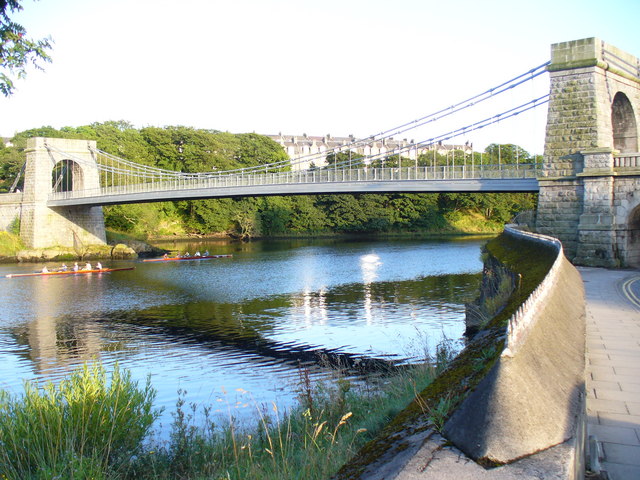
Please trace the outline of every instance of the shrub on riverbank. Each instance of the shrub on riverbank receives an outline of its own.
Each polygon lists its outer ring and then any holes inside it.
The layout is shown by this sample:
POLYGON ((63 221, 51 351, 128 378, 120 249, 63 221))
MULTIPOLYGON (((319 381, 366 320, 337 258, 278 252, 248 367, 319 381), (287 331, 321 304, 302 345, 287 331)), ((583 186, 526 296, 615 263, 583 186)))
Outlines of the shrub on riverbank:
POLYGON ((152 411, 152 403, 155 397, 155 390, 151 388, 149 379, 144 387, 138 387, 137 382, 132 381, 130 372, 123 371, 116 365, 108 381, 104 368, 99 363, 90 367, 86 365, 56 385, 50 383, 40 389, 35 383, 26 383, 24 395, 17 397, 0 390, 0 478, 22 479, 37 478, 83 478, 106 479, 123 472, 128 461, 140 450, 142 441, 148 433, 159 413, 152 411))
MULTIPOLYGON (((302 478, 311 480, 328 478, 432 380, 439 367, 429 358, 424 364, 388 372, 380 372, 362 385, 339 375, 334 381, 314 384, 306 370, 301 370, 298 405, 285 413, 276 406, 255 405, 247 391, 237 392, 244 403, 254 404, 256 411, 256 425, 239 424, 232 414, 220 425, 211 415, 212 408, 186 404, 184 392, 178 400, 169 440, 159 444, 144 438, 157 414, 150 406, 155 393, 148 383, 141 389, 132 381, 129 373, 115 369, 108 385, 103 367, 83 367, 57 386, 49 385, 41 390, 27 383, 23 397, 13 397, 2 391, 0 396, 0 478, 25 478, 163 479, 176 478, 275 479, 302 478)), ((440 364, 450 359, 437 354, 440 364)))

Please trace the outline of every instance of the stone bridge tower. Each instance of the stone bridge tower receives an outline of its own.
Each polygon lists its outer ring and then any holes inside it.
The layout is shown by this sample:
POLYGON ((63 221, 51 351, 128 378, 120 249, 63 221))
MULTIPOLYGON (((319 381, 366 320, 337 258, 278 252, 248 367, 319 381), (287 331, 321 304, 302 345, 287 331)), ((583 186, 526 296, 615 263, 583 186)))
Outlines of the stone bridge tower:
POLYGON ((96 141, 43 138, 28 138, 26 152, 26 164, 23 201, 20 229, 21 238, 30 248, 45 248, 57 245, 81 248, 96 244, 105 244, 106 240, 102 208, 81 206, 67 207, 47 207, 48 196, 53 192, 69 191, 99 187, 99 174, 94 156, 90 149, 96 147, 96 141))
POLYGON ((640 158, 638 141, 640 120, 640 60, 595 38, 553 44, 551 48, 551 63, 549 67, 551 86, 546 135, 544 177, 540 179, 540 191, 536 227, 539 232, 555 236, 562 241, 568 258, 577 264, 600 266, 640 266, 640 158))

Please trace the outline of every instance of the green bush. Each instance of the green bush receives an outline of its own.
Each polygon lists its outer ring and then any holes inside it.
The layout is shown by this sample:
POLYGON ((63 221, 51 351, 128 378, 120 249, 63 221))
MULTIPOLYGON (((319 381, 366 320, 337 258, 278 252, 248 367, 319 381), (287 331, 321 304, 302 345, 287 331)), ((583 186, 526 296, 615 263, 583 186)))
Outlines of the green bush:
POLYGON ((142 442, 160 412, 151 410, 156 393, 148 378, 145 386, 141 388, 131 378, 130 372, 122 372, 116 364, 108 382, 105 370, 99 363, 92 366, 84 365, 58 384, 48 383, 42 389, 34 382, 25 382, 25 393, 20 396, 13 396, 4 391, 0 392, 0 478, 110 478, 108 474, 123 470, 133 455, 140 451, 142 442))
POLYGON ((11 234, 19 236, 20 234, 21 221, 19 216, 16 216, 12 222, 10 224, 7 230, 11 234))

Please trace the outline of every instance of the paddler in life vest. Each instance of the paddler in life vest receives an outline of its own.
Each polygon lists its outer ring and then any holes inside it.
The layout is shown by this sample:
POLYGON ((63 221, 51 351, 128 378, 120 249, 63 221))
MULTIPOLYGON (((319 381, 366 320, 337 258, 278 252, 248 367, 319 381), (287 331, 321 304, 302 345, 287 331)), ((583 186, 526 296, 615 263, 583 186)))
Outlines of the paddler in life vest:
POLYGON ((85 266, 84 266, 83 270, 90 270, 88 271, 92 270, 92 266, 90 262, 86 262, 85 266))
POLYGON ((46 266, 46 265, 42 268, 41 273, 47 273, 49 272, 47 267, 46 266))
POLYGON ((102 270, 102 268, 103 268, 101 263, 99 261, 96 266, 97 271, 98 270, 102 270))
POLYGON ((79 271, 79 267, 77 262, 75 262, 73 267, 73 271, 75 272, 79 271))

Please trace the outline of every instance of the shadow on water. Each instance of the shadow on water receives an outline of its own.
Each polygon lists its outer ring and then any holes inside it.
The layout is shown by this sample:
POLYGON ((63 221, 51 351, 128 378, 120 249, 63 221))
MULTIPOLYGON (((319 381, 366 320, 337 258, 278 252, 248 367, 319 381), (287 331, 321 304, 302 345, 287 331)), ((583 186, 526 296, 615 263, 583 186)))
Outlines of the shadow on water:
MULTIPOLYGON (((477 274, 462 274, 428 277, 417 281, 383 282, 372 285, 368 291, 363 290, 361 285, 344 285, 323 293, 315 292, 297 295, 282 295, 254 299, 237 304, 203 302, 163 305, 142 310, 113 312, 105 318, 94 319, 108 327, 116 324, 133 325, 144 328, 146 333, 163 336, 169 342, 175 342, 178 338, 181 345, 193 344, 213 350, 230 352, 234 355, 247 358, 259 357, 261 362, 284 363, 294 366, 337 366, 354 374, 389 370, 407 360, 396 354, 378 356, 365 352, 352 353, 343 351, 340 347, 330 348, 322 345, 323 339, 318 337, 316 344, 308 344, 295 341, 279 341, 269 338, 291 314, 292 308, 308 306, 330 308, 340 310, 341 306, 349 310, 368 301, 380 305, 385 305, 413 300, 437 298, 441 304, 458 304, 461 297, 472 295, 476 290, 477 274)), ((68 341, 74 342, 72 334, 68 341)))

